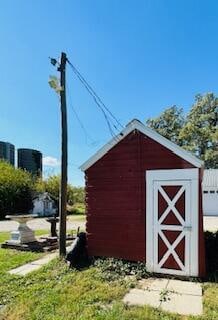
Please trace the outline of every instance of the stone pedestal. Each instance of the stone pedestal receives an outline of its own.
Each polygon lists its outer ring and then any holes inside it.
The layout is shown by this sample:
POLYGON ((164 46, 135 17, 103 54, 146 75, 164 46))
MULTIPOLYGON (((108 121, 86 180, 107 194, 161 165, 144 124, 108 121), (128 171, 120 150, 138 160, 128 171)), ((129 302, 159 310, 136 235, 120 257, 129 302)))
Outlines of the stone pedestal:
POLYGON ((56 226, 57 222, 59 222, 59 218, 57 217, 50 217, 45 220, 51 224, 50 233, 50 237, 56 237, 57 239, 57 235, 56 226))
MULTIPOLYGON (((58 249, 58 244, 57 237, 40 237, 40 239, 36 239, 34 233, 32 229, 28 227, 27 222, 38 215, 28 214, 26 215, 15 215, 5 216, 8 218, 19 223, 18 229, 11 232, 11 239, 6 241, 0 245, 1 248, 14 249, 23 251, 46 252, 58 249)), ((52 221, 52 234, 56 231, 55 225, 58 218, 56 218, 56 221, 52 221)), ((67 245, 69 245, 73 239, 73 237, 67 237, 67 245)))
POLYGON ((6 216, 6 218, 8 218, 19 223, 18 229, 16 231, 12 231, 11 234, 11 239, 6 242, 9 244, 14 244, 16 245, 21 244, 25 244, 33 242, 37 241, 36 240, 34 233, 34 231, 28 227, 26 223, 36 217, 36 215, 31 214, 27 214, 25 215, 14 215, 6 216))

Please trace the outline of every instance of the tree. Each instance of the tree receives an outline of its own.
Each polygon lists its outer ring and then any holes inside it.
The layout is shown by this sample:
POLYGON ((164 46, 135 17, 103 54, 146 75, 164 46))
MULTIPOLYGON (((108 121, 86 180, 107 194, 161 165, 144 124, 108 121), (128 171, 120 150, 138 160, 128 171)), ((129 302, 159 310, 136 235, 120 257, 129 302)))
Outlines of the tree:
POLYGON ((32 209, 32 201, 33 189, 34 187, 32 178, 30 174, 26 172, 21 169, 17 169, 10 165, 10 164, 0 160, 0 219, 4 218, 6 214, 27 213, 32 209))
POLYGON ((212 93, 208 93, 204 95, 196 95, 194 103, 186 117, 183 114, 183 109, 175 106, 167 109, 158 117, 154 119, 148 119, 147 124, 162 135, 172 141, 178 144, 203 160, 206 168, 218 168, 218 98, 212 93))
POLYGON ((146 122, 148 126, 155 130, 163 136, 175 143, 179 144, 180 146, 181 142, 179 138, 179 134, 184 124, 183 108, 178 108, 178 107, 174 105, 174 106, 171 107, 166 109, 159 117, 151 119, 148 119, 146 122))
POLYGON ((68 202, 70 205, 77 204, 79 203, 84 204, 85 196, 84 187, 74 187, 70 186, 68 193, 68 202))
POLYGON ((179 138, 183 143, 183 147, 196 155, 204 161, 206 168, 218 168, 218 98, 212 93, 208 93, 204 95, 197 94, 195 98, 195 102, 186 118, 186 122, 179 134, 179 138))
MULTIPOLYGON (((36 191, 39 192, 48 192, 56 202, 57 206, 59 201, 60 180, 60 176, 58 175, 53 175, 55 176, 51 176, 46 180, 39 179, 36 183, 36 191)), ((68 203, 72 205, 75 203, 83 203, 84 201, 84 188, 82 187, 73 187, 72 185, 68 184, 67 189, 67 197, 68 203)))
POLYGON ((59 199, 60 181, 60 176, 58 175, 54 175, 52 176, 51 176, 47 179, 46 180, 38 179, 35 184, 35 191, 39 193, 48 192, 54 200, 56 204, 56 205, 59 209, 59 199))

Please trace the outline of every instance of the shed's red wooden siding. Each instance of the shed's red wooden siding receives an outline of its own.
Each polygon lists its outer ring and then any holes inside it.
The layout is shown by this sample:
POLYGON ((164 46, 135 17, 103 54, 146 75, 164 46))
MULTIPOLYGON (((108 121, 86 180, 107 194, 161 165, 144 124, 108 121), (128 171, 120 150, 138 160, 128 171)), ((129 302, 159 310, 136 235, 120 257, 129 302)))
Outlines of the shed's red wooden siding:
POLYGON ((87 223, 88 245, 88 251, 90 255, 99 256, 110 256, 122 258, 134 261, 145 261, 146 254, 145 233, 145 205, 145 171, 157 169, 172 169, 193 168, 193 165, 182 159, 166 148, 150 138, 135 130, 131 133, 115 146, 105 155, 89 168, 85 171, 86 187, 86 201, 87 223))

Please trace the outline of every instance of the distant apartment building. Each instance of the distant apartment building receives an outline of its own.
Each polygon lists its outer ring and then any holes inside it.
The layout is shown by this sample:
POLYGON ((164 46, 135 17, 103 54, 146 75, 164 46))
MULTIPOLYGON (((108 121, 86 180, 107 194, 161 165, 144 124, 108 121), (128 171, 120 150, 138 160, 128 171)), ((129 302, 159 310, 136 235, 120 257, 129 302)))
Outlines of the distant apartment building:
POLYGON ((14 166, 15 162, 15 149, 14 145, 8 142, 6 142, 0 141, 0 159, 2 159, 8 162, 12 165, 14 166))
POLYGON ((17 150, 18 152, 18 168, 20 168, 29 172, 32 174, 40 177, 42 174, 42 154, 40 151, 32 149, 21 148, 17 150))

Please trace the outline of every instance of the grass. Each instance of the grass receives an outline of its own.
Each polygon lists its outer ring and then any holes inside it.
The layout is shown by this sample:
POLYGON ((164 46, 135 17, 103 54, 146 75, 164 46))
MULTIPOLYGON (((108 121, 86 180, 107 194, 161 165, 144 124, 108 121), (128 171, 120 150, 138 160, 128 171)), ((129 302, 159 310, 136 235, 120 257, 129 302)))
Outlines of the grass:
POLYGON ((79 215, 68 215, 67 219, 72 222, 85 222, 86 220, 86 216, 81 214, 77 214, 79 215))
MULTIPOLYGON (((118 266, 114 269, 112 264, 106 265, 102 265, 97 263, 88 269, 80 271, 73 269, 69 269, 66 264, 58 259, 54 260, 36 272, 31 273, 24 277, 7 274, 8 270, 30 261, 37 259, 41 254, 28 252, 19 252, 12 250, 0 249, 0 305, 4 306, 0 311, 0 320, 89 320, 93 319, 100 320, 172 320, 218 320, 218 283, 203 283, 204 299, 204 314, 200 317, 190 317, 167 313, 147 306, 141 307, 127 307, 122 303, 122 299, 126 292, 132 287, 136 286, 136 280, 126 277, 122 265, 120 265, 118 277, 110 272, 110 277, 108 277, 108 270, 114 270, 118 273, 118 266)), ((0 233, 0 242, 9 238, 9 233, 0 233)), ((36 234, 45 234, 46 230, 40 231, 36 234)))
MULTIPOLYGON (((10 232, 0 232, 0 243, 1 243, 9 239, 10 239, 10 232)), ((47 235, 49 232, 49 230, 36 230, 35 233, 36 236, 47 235)))
MULTIPOLYGON (((23 252, 9 249, 0 249, 0 305, 8 304, 14 296, 15 297, 18 290, 17 286, 19 285, 16 280, 16 277, 12 276, 7 273, 8 270, 15 268, 31 261, 33 261, 44 255, 44 253, 23 252)), ((11 237, 9 232, 0 232, 0 244, 11 237)), ((46 230, 40 230, 39 232, 37 231, 37 235, 48 233, 46 230)))
POLYGON ((69 269, 63 261, 56 259, 40 270, 23 277, 7 275, 7 284, 1 286, 0 297, 5 291, 7 306, 2 311, 2 320, 63 320, 89 320, 93 319, 100 320, 140 320, 144 319, 149 320, 183 320, 187 319, 210 320, 218 320, 218 308, 217 304, 218 288, 217 284, 204 284, 204 314, 200 317, 185 317, 160 311, 147 306, 143 307, 127 307, 121 302, 124 295, 131 287, 135 285, 135 280, 130 280, 123 276, 111 281, 106 280, 100 267, 92 266, 88 269, 80 271, 69 269))

